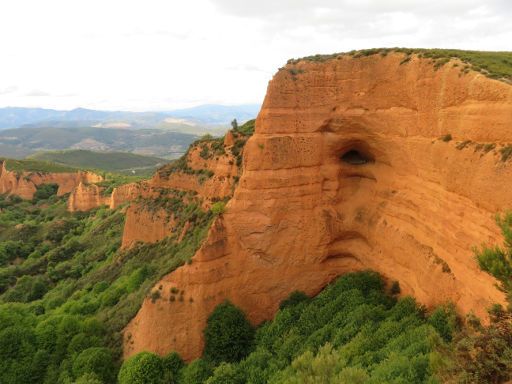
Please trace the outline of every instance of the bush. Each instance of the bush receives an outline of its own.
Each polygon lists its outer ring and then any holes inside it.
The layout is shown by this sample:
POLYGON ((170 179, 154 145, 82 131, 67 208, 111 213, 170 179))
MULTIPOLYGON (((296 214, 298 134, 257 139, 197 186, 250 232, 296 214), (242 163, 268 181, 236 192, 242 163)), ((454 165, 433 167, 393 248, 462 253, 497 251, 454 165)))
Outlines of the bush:
POLYGON ((180 370, 185 366, 184 362, 178 353, 172 351, 171 353, 162 358, 162 360, 165 372, 165 384, 173 384, 178 383, 179 379, 179 374, 180 370))
POLYGON ((244 384, 246 381, 244 375, 240 370, 240 369, 233 365, 228 363, 221 363, 214 371, 212 376, 206 381, 206 384, 244 384))
POLYGON ((455 310, 453 306, 442 306, 435 309, 432 313, 428 319, 428 323, 433 326, 438 333, 445 341, 449 342, 452 340, 453 334, 455 330, 456 324, 456 315, 455 310))
POLYGON ((211 212, 215 215, 220 215, 224 213, 225 211, 225 203, 223 202, 216 202, 212 204, 211 208, 211 212))
POLYGON ((18 258, 25 258, 29 255, 31 251, 31 247, 23 242, 19 241, 8 240, 0 243, 0 266, 4 266, 6 264, 18 258))
POLYGON ((500 228, 505 239, 504 247, 498 247, 490 248, 484 247, 481 249, 475 249, 475 253, 477 261, 481 269, 492 275, 502 282, 504 289, 508 291, 512 291, 512 285, 511 281, 512 275, 512 213, 509 212, 504 215, 496 218, 497 223, 500 228))
POLYGON ((462 336, 456 341, 454 355, 455 353, 456 370, 460 371, 458 376, 459 382, 468 383, 490 384, 506 382, 512 378, 510 367, 512 367, 512 323, 509 315, 506 319, 492 324, 488 327, 479 327, 473 331, 466 329, 462 336))
POLYGON ((240 360, 250 353, 254 336, 254 329, 247 320, 243 312, 228 301, 226 301, 216 307, 212 314, 208 318, 207 325, 204 331, 205 341, 204 357, 215 363, 226 362, 235 362, 240 360))
POLYGON ((36 202, 40 200, 45 200, 51 197, 52 196, 56 195, 59 187, 57 184, 42 184, 36 187, 37 189, 33 196, 33 201, 36 202))
POLYGON ((279 307, 281 310, 285 308, 290 306, 294 306, 302 302, 308 301, 309 297, 303 292, 299 291, 293 291, 289 296, 289 297, 284 300, 280 303, 279 307))
POLYGON ((93 348, 89 348, 80 353, 74 361, 72 368, 74 376, 78 378, 87 374, 91 375, 92 374, 104 382, 109 383, 113 381, 114 365, 111 352, 108 348, 94 347, 93 348))
POLYGON ((202 359, 197 359, 190 364, 183 368, 180 373, 180 384, 201 384, 205 383, 208 378, 212 375, 213 369, 210 363, 202 359))
POLYGON ((143 352, 131 357, 124 362, 119 372, 118 378, 119 384, 163 384, 164 374, 164 366, 160 357, 152 353, 146 352, 143 352))
POLYGON ((90 374, 86 374, 77 379, 74 384, 104 384, 96 375, 92 374, 88 373, 90 374))
POLYGON ((35 339, 33 334, 30 329, 19 325, 15 325, 0 330, 0 383, 27 383, 31 382, 31 376, 36 372, 32 372, 35 350, 35 339))
POLYGON ((247 136, 249 136, 253 134, 254 133, 255 125, 255 119, 248 121, 241 126, 238 127, 237 131, 247 136))
POLYGON ((29 302, 40 299, 43 297, 48 290, 48 282, 44 277, 40 276, 36 276, 24 275, 18 279, 15 286, 7 292, 4 296, 4 301, 19 302, 29 302))
POLYGON ((501 156, 501 160, 504 162, 508 160, 508 159, 512 157, 512 145, 508 145, 500 149, 501 156))

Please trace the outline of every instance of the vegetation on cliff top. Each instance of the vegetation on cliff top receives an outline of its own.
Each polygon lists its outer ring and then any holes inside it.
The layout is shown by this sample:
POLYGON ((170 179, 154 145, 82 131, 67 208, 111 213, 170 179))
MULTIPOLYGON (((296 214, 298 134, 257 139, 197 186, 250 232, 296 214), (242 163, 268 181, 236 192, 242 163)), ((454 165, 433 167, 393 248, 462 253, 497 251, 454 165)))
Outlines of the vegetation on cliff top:
POLYGON ((321 54, 305 57, 298 59, 290 59, 287 64, 295 64, 301 61, 308 61, 321 62, 331 60, 343 56, 349 56, 355 58, 377 55, 385 56, 390 53, 397 52, 407 55, 402 63, 406 63, 413 53, 419 57, 432 60, 436 68, 447 63, 452 59, 457 59, 461 61, 466 65, 460 69, 464 72, 471 70, 478 71, 491 78, 509 82, 512 81, 512 52, 473 51, 450 49, 432 49, 410 48, 375 48, 341 53, 327 54, 321 54))
POLYGON ((231 130, 234 140, 234 144, 226 148, 224 145, 224 137, 215 138, 210 135, 206 135, 197 140, 192 144, 184 155, 178 159, 164 166, 157 171, 161 178, 168 178, 171 173, 180 172, 187 174, 196 175, 201 179, 208 178, 213 176, 213 171, 206 169, 193 169, 189 167, 188 160, 191 151, 200 148, 200 157, 206 160, 226 155, 232 155, 238 167, 242 165, 243 148, 248 139, 254 132, 255 124, 255 120, 250 120, 245 123, 231 130))

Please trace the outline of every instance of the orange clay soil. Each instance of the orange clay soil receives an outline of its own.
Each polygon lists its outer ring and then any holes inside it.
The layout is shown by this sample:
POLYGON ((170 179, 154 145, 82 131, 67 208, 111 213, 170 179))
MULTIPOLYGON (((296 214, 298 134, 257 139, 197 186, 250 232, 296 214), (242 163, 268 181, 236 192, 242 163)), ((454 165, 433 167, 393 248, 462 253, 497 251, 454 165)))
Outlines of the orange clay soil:
POLYGON ((475 72, 464 74, 451 62, 435 70, 431 62, 413 55, 409 62, 400 64, 405 55, 394 53, 384 57, 377 55, 357 59, 345 56, 322 63, 300 61, 282 68, 269 84, 267 94, 256 124, 256 132, 245 146, 242 177, 224 214, 215 221, 203 246, 195 255, 192 262, 165 276, 156 286, 162 285, 162 297, 154 302, 147 298, 124 332, 124 357, 146 350, 162 354, 175 350, 189 361, 200 356, 203 348, 203 331, 207 318, 216 305, 227 299, 243 309, 254 325, 273 317, 281 300, 297 289, 313 296, 337 276, 350 271, 369 269, 378 270, 388 281, 399 280, 403 295, 412 295, 429 307, 452 300, 462 312, 472 311, 484 318, 489 304, 504 301, 504 295, 496 287, 496 281, 478 268, 471 247, 482 244, 499 244, 502 240, 494 219, 495 213, 512 207, 512 162, 503 162, 498 149, 512 141, 512 86, 485 77, 475 72), (183 302, 169 300, 173 286, 185 292, 183 302), (485 143, 496 144, 489 152, 482 149, 485 143), (450 133, 454 140, 444 141, 438 138, 450 133))

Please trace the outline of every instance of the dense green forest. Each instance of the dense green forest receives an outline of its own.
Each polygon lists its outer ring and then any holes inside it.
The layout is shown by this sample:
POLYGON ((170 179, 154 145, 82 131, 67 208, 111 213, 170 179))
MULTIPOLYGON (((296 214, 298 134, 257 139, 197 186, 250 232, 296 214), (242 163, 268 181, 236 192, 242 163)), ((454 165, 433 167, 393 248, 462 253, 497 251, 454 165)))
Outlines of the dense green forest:
MULTIPOLYGON (((120 211, 101 208, 85 213, 70 213, 66 211, 66 197, 60 198, 46 193, 31 201, 23 201, 16 197, 0 197, 0 383, 73 383, 92 372, 100 383, 114 383, 121 357, 121 330, 135 314, 152 285, 162 276, 190 259, 203 238, 214 215, 211 211, 203 211, 191 196, 187 205, 177 198, 173 208, 178 210, 183 223, 188 220, 192 225, 182 242, 176 245, 173 236, 156 244, 137 246, 127 251, 119 250, 125 214, 120 211)), ((81 382, 90 382, 84 377, 81 382)))

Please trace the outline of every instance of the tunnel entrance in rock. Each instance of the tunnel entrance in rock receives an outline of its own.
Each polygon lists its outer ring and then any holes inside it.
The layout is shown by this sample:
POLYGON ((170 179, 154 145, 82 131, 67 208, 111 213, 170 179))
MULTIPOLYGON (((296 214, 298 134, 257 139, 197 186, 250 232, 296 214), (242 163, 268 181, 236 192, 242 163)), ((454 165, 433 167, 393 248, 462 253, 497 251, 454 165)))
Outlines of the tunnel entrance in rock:
POLYGON ((351 149, 347 151, 346 151, 342 154, 340 158, 342 162, 352 165, 363 165, 374 161, 373 157, 366 153, 357 149, 351 149))

